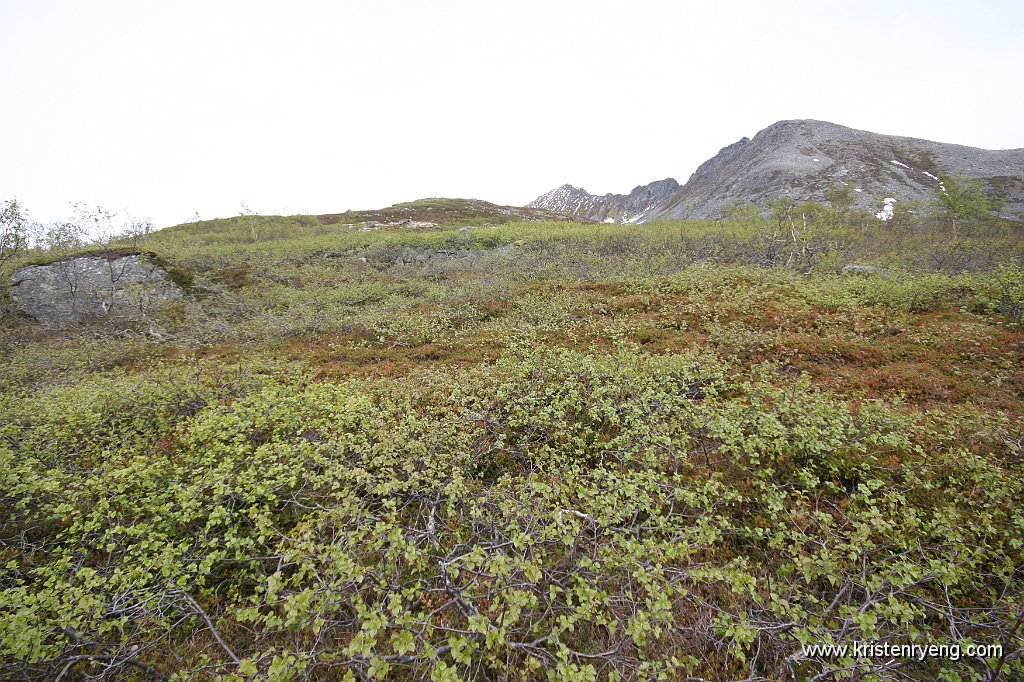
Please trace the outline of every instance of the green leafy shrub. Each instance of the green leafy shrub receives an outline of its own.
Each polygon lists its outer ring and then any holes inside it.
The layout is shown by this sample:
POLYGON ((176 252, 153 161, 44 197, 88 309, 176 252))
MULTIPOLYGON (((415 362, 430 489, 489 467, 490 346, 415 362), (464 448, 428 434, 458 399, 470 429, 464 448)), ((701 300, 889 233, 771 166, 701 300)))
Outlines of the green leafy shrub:
POLYGON ((181 372, 134 379, 114 374, 3 406, 4 504, 14 512, 3 537, 21 539, 17 552, 8 553, 0 609, 3 657, 20 669, 48 675, 103 645, 116 664, 279 678, 341 670, 377 678, 471 677, 488 668, 526 676, 633 678, 640 675, 741 674, 750 664, 772 676, 788 669, 801 676, 827 663, 791 659, 798 642, 899 636, 941 637, 954 622, 967 638, 991 639, 1012 619, 1020 588, 1020 479, 1004 467, 1001 433, 980 430, 972 418, 913 413, 878 400, 856 410, 802 380, 780 387, 778 370, 765 365, 738 382, 728 364, 708 353, 652 356, 623 348, 608 356, 517 345, 494 365, 456 372, 429 372, 369 387, 359 382, 318 383, 270 364, 239 368, 231 379, 208 369, 188 380, 181 372), (946 610, 930 609, 949 592, 957 597, 946 610))

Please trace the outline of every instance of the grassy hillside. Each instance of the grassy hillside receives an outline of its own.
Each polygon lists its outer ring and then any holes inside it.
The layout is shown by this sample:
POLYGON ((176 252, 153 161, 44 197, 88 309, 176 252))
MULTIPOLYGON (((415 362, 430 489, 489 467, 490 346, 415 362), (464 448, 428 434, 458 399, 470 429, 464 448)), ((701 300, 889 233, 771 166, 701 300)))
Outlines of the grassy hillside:
POLYGON ((546 222, 456 200, 428 200, 372 214, 285 218, 250 216, 180 226, 154 233, 142 246, 181 273, 186 299, 149 321, 46 329, 7 311, 0 342, 0 670, 7 679, 312 679, 553 680, 1016 679, 1024 675, 1024 328, 1024 231, 1012 222, 960 227, 956 238, 941 225, 811 220, 785 223, 757 218, 628 226, 546 222), (802 644, 998 644, 1002 652, 961 659, 801 655, 802 644), (881 268, 868 274, 842 271, 850 263, 881 268))

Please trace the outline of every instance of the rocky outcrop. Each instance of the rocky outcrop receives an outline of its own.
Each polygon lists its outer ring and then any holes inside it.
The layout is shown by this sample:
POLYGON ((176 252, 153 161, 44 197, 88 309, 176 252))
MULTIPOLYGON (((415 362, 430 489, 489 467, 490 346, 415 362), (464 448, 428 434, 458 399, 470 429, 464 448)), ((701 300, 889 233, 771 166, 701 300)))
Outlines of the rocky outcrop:
POLYGON ((47 325, 66 326, 87 318, 99 318, 128 320, 145 318, 150 312, 182 297, 182 290, 172 279, 168 272, 141 254, 120 254, 116 255, 92 255, 67 258, 46 264, 23 267, 11 275, 9 294, 15 309, 47 325))
POLYGON ((753 136, 722 148, 719 153, 699 166, 683 187, 667 180, 636 188, 628 195, 594 196, 567 184, 538 198, 528 206, 558 211, 569 215, 618 222, 646 222, 663 219, 720 217, 730 205, 749 202, 764 208, 773 200, 785 195, 798 202, 824 200, 826 191, 844 185, 855 195, 855 207, 887 219, 913 201, 925 202, 935 197, 941 173, 979 179, 988 195, 1003 202, 1002 216, 1019 219, 1024 217, 1024 149, 988 150, 911 138, 877 134, 815 120, 790 120, 777 122, 753 136), (635 197, 641 201, 629 203, 635 197))

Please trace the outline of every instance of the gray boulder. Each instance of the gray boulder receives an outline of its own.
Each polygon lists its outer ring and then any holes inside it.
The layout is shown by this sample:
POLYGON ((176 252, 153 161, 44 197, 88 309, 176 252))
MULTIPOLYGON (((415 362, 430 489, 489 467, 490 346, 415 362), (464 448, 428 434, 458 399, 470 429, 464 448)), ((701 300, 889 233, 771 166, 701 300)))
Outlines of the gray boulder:
POLYGON ((68 258, 47 264, 24 267, 14 272, 10 280, 9 294, 15 308, 38 321, 48 325, 65 326, 86 318, 99 318, 129 320, 145 318, 152 311, 182 297, 182 291, 172 280, 168 272, 140 254, 123 254, 115 256, 95 255, 68 258))

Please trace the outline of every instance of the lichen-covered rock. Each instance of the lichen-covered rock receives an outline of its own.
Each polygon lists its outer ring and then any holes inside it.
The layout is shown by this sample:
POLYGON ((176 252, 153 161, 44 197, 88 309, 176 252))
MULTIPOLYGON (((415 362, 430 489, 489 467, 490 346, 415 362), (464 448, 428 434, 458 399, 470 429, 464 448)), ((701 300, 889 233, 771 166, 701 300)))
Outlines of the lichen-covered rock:
POLYGON ((69 258, 43 265, 27 266, 14 272, 10 281, 9 295, 15 308, 42 323, 59 326, 69 325, 85 318, 142 319, 154 310, 182 297, 182 292, 166 271, 138 253, 116 256, 94 255, 69 258))

